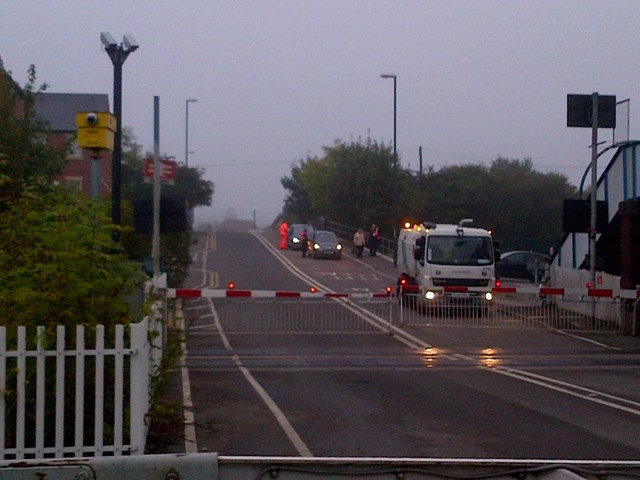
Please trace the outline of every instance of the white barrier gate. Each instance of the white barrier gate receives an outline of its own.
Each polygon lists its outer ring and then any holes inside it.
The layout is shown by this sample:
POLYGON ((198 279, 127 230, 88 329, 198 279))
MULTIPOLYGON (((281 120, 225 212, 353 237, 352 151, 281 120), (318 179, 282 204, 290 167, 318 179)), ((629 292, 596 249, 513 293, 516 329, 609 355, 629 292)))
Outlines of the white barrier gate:
POLYGON ((219 323, 226 332, 353 332, 386 329, 408 325, 423 326, 523 328, 537 328, 570 331, 623 333, 633 322, 638 292, 626 292, 626 296, 616 295, 610 290, 568 290, 557 288, 529 288, 494 288, 494 299, 491 303, 471 302, 457 288, 455 296, 446 296, 433 303, 423 300, 417 293, 399 291, 397 296, 389 293, 339 294, 335 293, 180 289, 169 290, 169 297, 189 299, 190 310, 196 312, 192 317, 191 325, 210 323, 210 305, 196 300, 210 300, 215 306, 219 323), (202 308, 202 317, 198 317, 197 308, 202 308))

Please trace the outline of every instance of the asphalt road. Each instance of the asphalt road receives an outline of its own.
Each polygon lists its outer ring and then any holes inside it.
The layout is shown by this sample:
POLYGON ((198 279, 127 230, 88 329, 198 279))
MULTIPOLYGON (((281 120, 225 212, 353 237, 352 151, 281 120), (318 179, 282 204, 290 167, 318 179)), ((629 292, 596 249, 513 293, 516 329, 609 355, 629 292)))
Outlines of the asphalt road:
MULTIPOLYGON (((640 456, 640 339, 615 335, 578 336, 543 330, 458 327, 411 327, 409 341, 381 329, 358 332, 227 332, 207 299, 187 301, 187 366, 195 425, 195 444, 199 451, 217 452, 223 455, 324 456, 610 460, 637 460, 640 456)), ((396 280, 395 267, 382 257, 353 259, 349 253, 340 261, 302 258, 299 252, 278 250, 275 231, 261 235, 220 233, 209 239, 202 236, 194 247, 194 262, 187 286, 223 288, 232 280, 238 289, 306 291, 312 286, 337 292, 381 292, 396 280)), ((243 315, 240 307, 234 315, 243 315)))

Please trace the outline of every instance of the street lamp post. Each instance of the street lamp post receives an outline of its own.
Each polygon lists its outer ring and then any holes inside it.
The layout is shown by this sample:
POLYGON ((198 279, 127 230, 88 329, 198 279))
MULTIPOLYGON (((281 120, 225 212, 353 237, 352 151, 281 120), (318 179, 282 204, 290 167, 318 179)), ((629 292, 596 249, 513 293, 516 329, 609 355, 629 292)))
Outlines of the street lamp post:
POLYGON ((386 79, 393 79, 393 102, 394 106, 393 117, 393 179, 392 210, 393 232, 394 243, 393 250, 393 258, 394 266, 397 266, 397 262, 396 219, 395 210, 397 207, 397 175, 398 177, 397 139, 397 76, 391 73, 389 74, 380 74, 381 78, 386 79))
POLYGON ((394 74, 382 74, 380 78, 387 79, 393 79, 393 100, 394 104, 393 123, 393 147, 394 165, 394 169, 397 164, 396 136, 397 130, 397 76, 394 74))
POLYGON ((189 149, 188 145, 189 141, 189 103, 193 103, 197 102, 197 99, 187 99, 185 103, 186 109, 185 107, 186 112, 185 129, 185 166, 188 166, 188 161, 189 149))
POLYGON ((114 83, 113 106, 113 114, 116 119, 116 128, 114 136, 114 147, 112 157, 112 219, 114 224, 119 225, 121 222, 120 206, 121 202, 121 170, 122 148, 122 67, 129 54, 138 49, 139 46, 133 36, 128 34, 123 36, 123 43, 118 44, 109 32, 101 32, 101 40, 111 60, 114 67, 114 83))

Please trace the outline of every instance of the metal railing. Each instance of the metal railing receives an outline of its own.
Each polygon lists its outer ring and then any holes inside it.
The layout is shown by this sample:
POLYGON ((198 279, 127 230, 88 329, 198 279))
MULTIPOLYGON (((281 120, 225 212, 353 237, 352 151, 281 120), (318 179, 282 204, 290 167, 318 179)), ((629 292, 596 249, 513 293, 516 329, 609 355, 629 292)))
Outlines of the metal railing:
MULTIPOLYGON (((353 237, 358 229, 354 227, 338 223, 330 220, 325 220, 325 228, 335 232, 339 239, 345 243, 352 244, 353 237)), ((379 253, 393 259, 396 242, 392 239, 381 237, 379 241, 378 252, 379 253)))
POLYGON ((187 310, 189 317, 188 328, 202 328, 212 325, 212 315, 221 330, 230 333, 293 333, 316 332, 334 333, 389 331, 392 327, 415 326, 470 327, 531 328, 571 331, 624 333, 624 316, 628 305, 618 298, 559 299, 552 295, 520 294, 516 295, 496 294, 493 303, 453 297, 430 303, 414 294, 404 294, 399 299, 394 296, 374 297, 370 294, 351 294, 345 297, 293 298, 265 297, 215 298, 213 315, 204 299, 191 299, 187 310))
POLYGON ((569 331, 592 332, 607 332, 622 333, 624 329, 623 315, 626 305, 618 298, 557 299, 552 296, 541 296, 525 294, 507 296, 498 294, 492 303, 483 302, 473 303, 464 298, 451 298, 430 303, 426 302, 416 294, 405 294, 400 303, 400 325, 420 325, 466 327, 530 328, 569 331))
POLYGON ((208 327, 214 324, 228 334, 242 333, 370 333, 388 329, 395 305, 389 296, 373 296, 369 294, 352 294, 347 296, 320 296, 316 298, 288 298, 284 297, 260 298, 216 298, 213 303, 214 307, 213 314, 203 313, 210 308, 204 300, 191 300, 188 308, 183 311, 188 320, 187 328, 195 330, 208 327))

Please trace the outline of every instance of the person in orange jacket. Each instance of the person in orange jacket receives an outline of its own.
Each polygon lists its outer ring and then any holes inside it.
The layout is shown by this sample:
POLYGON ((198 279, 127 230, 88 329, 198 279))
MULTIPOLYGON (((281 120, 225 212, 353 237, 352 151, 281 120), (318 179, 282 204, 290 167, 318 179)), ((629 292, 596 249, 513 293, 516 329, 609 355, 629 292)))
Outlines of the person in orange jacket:
POLYGON ((281 239, 279 248, 281 249, 285 249, 287 248, 288 226, 287 222, 283 221, 279 228, 279 234, 281 239))

